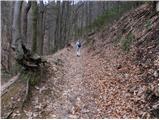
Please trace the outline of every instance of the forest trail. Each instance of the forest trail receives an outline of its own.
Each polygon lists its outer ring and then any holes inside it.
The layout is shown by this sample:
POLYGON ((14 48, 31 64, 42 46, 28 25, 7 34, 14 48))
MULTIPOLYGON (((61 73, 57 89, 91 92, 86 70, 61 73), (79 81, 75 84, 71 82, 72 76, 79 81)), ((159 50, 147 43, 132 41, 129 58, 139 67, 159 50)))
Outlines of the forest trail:
POLYGON ((57 63, 59 65, 64 68, 59 71, 55 71, 62 73, 55 77, 56 72, 51 75, 49 80, 46 80, 49 82, 46 82, 35 87, 36 89, 33 90, 33 96, 36 96, 31 98, 31 103, 29 103, 30 105, 25 108, 25 114, 30 118, 60 118, 90 118, 95 114, 93 113, 89 116, 88 112, 91 111, 97 110, 96 108, 92 108, 92 106, 95 107, 95 104, 92 100, 92 102, 85 98, 89 98, 87 89, 83 86, 84 80, 84 63, 87 56, 86 53, 86 48, 82 48, 81 51, 81 56, 77 58, 75 50, 72 46, 71 48, 66 48, 60 51, 53 55, 48 56, 48 59, 50 63, 54 63, 50 67, 50 68, 55 70, 55 65, 55 58, 56 60, 61 62, 57 63), (45 109, 40 110, 40 109, 36 112, 34 113, 30 111, 35 111, 39 107, 44 107, 45 109), (85 108, 83 108, 87 106, 90 106, 90 110, 88 110, 85 108), (84 101, 89 104, 88 105, 83 103, 82 100, 86 100, 84 101), (47 96, 45 91, 49 91, 49 95, 47 92, 47 96), (40 93, 39 95, 36 93, 40 93))
POLYGON ((82 100, 80 100, 81 95, 85 93, 86 92, 82 84, 83 80, 84 69, 83 68, 83 64, 84 50, 81 51, 81 56, 79 57, 77 57, 75 52, 73 48, 71 51, 66 53, 68 57, 67 58, 68 63, 65 63, 65 67, 64 68, 66 72, 64 76, 64 80, 66 83, 66 84, 61 97, 53 104, 53 108, 54 108, 53 112, 51 112, 49 118, 76 118, 79 116, 73 115, 76 112, 73 110, 77 108, 75 107, 83 107, 78 105, 78 102, 82 100))
MULTIPOLYGON (((27 118, 135 118, 137 114, 137 110, 133 103, 133 100, 131 100, 131 94, 128 93, 128 89, 133 85, 131 81, 124 81, 130 77, 129 73, 122 74, 117 72, 117 65, 123 58, 118 51, 113 45, 108 45, 105 56, 101 54, 101 55, 89 50, 88 48, 82 48, 80 57, 76 57, 75 51, 73 47, 66 48, 60 51, 53 55, 48 56, 48 60, 51 64, 49 69, 51 69, 51 76, 44 83, 43 81, 32 90, 32 96, 30 101, 28 105, 24 109, 27 118), (56 64, 62 68, 55 69, 55 59, 56 59, 60 62, 56 63, 56 64), (58 71, 55 74, 54 71, 58 71)), ((137 78, 132 76, 132 80, 137 78)), ((125 72, 127 68, 126 67, 125 72)))
MULTIPOLYGON (((85 85, 85 75, 84 77, 85 71, 85 62, 88 58, 87 53, 87 49, 82 47, 81 52, 81 56, 77 58, 75 50, 72 46, 72 48, 66 48, 60 51, 53 55, 48 56, 48 61, 54 65, 49 67, 52 68, 50 69, 55 68, 54 61, 56 58, 59 62, 60 61, 61 65, 58 63, 64 69, 60 72, 64 72, 58 76, 54 77, 56 73, 51 75, 49 79, 45 83, 41 84, 34 89, 32 93, 33 97, 31 98, 31 102, 24 109, 25 113, 27 116, 27 118, 91 118, 96 115, 98 109, 92 95, 85 85), (36 93, 41 93, 39 94, 36 93), (36 109, 39 108, 38 110, 36 109)), ((53 72, 52 69, 51 72, 53 72)), ((87 85, 89 84, 88 82, 87 85)))

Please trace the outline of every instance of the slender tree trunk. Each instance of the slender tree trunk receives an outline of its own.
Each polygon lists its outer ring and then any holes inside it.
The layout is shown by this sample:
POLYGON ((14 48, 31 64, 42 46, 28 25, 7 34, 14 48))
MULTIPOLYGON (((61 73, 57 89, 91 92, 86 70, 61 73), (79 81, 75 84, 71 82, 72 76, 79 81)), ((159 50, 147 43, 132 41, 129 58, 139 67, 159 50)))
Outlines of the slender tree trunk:
POLYGON ((68 34, 69 28, 68 30, 69 25, 68 27, 70 15, 69 12, 69 4, 71 3, 67 2, 66 5, 66 11, 65 20, 66 18, 65 23, 65 32, 64 30, 65 34, 65 44, 68 44, 68 38, 69 40, 68 34))
POLYGON ((57 1, 57 11, 56 15, 57 13, 56 18, 56 25, 55 34, 54 47, 54 52, 58 50, 59 46, 58 48, 59 44, 58 41, 59 43, 59 38, 60 34, 59 36, 60 32, 60 1, 57 1))
POLYGON ((31 5, 31 1, 29 1, 24 10, 23 15, 23 29, 21 30, 23 30, 22 34, 23 36, 23 40, 22 41, 25 46, 27 43, 27 26, 28 20, 27 20, 29 9, 30 11, 31 5))
POLYGON ((18 45, 21 41, 22 40, 21 35, 21 28, 20 30, 21 26, 21 15, 22 1, 16 1, 14 7, 13 23, 12 28, 12 36, 13 38, 12 43, 12 47, 13 49, 17 49, 18 45))
POLYGON ((14 7, 13 23, 12 28, 12 39, 13 37, 12 44, 13 51, 14 49, 16 52, 16 58, 17 60, 22 58, 23 56, 23 52, 21 44, 22 44, 21 28, 21 13, 22 5, 22 1, 16 1, 14 7))
POLYGON ((44 38, 44 8, 45 10, 44 6, 43 1, 40 1, 40 6, 39 10, 40 14, 38 15, 40 15, 39 20, 39 36, 38 34, 39 38, 38 36, 39 40, 39 46, 40 44, 39 48, 40 50, 39 51, 42 56, 43 54, 43 46, 44 42, 43 44, 44 38))
MULTIPOLYGON (((11 47, 12 43, 12 31, 11 26, 9 30, 10 31, 10 35, 9 35, 10 37, 9 41, 10 39, 9 44, 9 48, 8 61, 8 70, 11 71, 12 65, 16 62, 12 60, 14 59, 12 56, 12 45, 11 47)), ((13 18, 14 5, 14 1, 13 3, 12 1, 11 6, 12 7, 10 13, 10 17, 13 18)), ((12 19, 10 19, 10 25, 12 25, 12 19)))
POLYGON ((65 28, 65 21, 66 23, 65 14, 65 5, 66 1, 63 1, 61 9, 61 18, 60 27, 61 25, 60 30, 61 28, 60 35, 60 42, 61 40, 60 44, 60 48, 63 48, 65 44, 65 32, 64 34, 65 28))
POLYGON ((37 52, 37 24, 38 12, 38 8, 37 3, 38 2, 34 1, 32 3, 32 23, 33 21, 32 25, 33 29, 32 27, 33 31, 32 42, 32 52, 35 52, 33 53, 37 52))

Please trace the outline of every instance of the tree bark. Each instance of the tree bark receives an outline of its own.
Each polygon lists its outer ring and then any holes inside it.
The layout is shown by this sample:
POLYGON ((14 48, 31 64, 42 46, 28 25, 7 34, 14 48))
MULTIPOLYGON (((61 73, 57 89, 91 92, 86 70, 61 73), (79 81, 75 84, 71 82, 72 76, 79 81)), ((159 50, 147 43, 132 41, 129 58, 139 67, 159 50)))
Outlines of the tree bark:
POLYGON ((31 1, 29 1, 27 5, 25 7, 23 14, 23 30, 22 28, 23 32, 22 31, 23 40, 22 41, 25 46, 27 43, 27 24, 28 20, 27 20, 29 9, 30 11, 31 5, 31 1))
POLYGON ((38 19, 39 23, 38 25, 39 31, 38 35, 39 45, 39 51, 40 55, 43 55, 43 46, 44 42, 43 44, 44 40, 44 29, 45 31, 44 26, 44 22, 45 16, 44 15, 45 9, 44 11, 45 8, 43 2, 44 1, 40 1, 39 12, 39 21, 38 19))
POLYGON ((16 1, 14 7, 13 23, 12 28, 12 36, 13 38, 12 43, 12 47, 13 49, 17 49, 19 44, 22 42, 21 33, 21 28, 20 30, 21 26, 21 19, 20 21, 21 15, 22 1, 16 1))
POLYGON ((59 36, 60 32, 60 9, 61 5, 60 7, 60 1, 57 1, 57 9, 56 22, 55 35, 54 48, 54 52, 58 50, 59 46, 59 42, 58 44, 59 41, 59 38, 60 34, 59 36))
POLYGON ((12 28, 12 36, 13 40, 12 41, 12 49, 15 50, 16 54, 16 60, 19 60, 23 58, 23 53, 24 55, 22 48, 21 44, 22 44, 21 28, 21 13, 22 5, 22 1, 16 1, 14 7, 13 23, 12 28))
POLYGON ((38 16, 37 17, 38 13, 38 8, 37 3, 38 2, 34 1, 32 3, 32 27, 33 31, 32 42, 32 52, 36 53, 37 51, 37 22, 38 18, 37 20, 38 16))

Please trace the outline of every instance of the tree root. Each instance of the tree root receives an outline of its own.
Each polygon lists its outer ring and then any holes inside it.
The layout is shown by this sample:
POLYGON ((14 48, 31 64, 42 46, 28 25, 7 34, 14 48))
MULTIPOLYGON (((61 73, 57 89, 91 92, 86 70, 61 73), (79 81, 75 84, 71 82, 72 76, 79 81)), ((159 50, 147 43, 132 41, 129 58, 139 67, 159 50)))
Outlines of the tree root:
POLYGON ((24 99, 23 99, 21 107, 21 109, 22 111, 25 104, 29 98, 30 88, 30 86, 33 86, 39 82, 37 81, 41 78, 37 78, 38 76, 38 72, 35 72, 31 71, 33 72, 28 71, 27 77, 24 77, 28 79, 26 79, 27 83, 25 93, 24 99))
POLYGON ((41 64, 44 65, 46 64, 44 63, 48 62, 46 60, 42 59, 42 57, 37 54, 33 53, 28 49, 27 49, 25 45, 21 44, 22 45, 23 55, 22 53, 21 57, 17 57, 16 60, 19 64, 23 66, 26 70, 36 70, 40 68, 41 64))
POLYGON ((26 90, 24 98, 22 102, 21 109, 22 111, 24 106, 24 105, 28 99, 29 98, 30 86, 30 80, 32 76, 32 74, 30 74, 27 76, 31 75, 30 76, 27 80, 26 90))

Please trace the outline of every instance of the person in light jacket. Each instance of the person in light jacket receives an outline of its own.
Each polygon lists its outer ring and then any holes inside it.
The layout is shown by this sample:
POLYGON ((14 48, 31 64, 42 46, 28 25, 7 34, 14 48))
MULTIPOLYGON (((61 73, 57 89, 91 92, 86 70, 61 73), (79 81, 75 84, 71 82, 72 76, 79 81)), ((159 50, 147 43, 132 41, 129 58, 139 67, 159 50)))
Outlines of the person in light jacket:
POLYGON ((77 57, 80 57, 80 52, 81 44, 79 39, 76 43, 76 51, 77 57))

